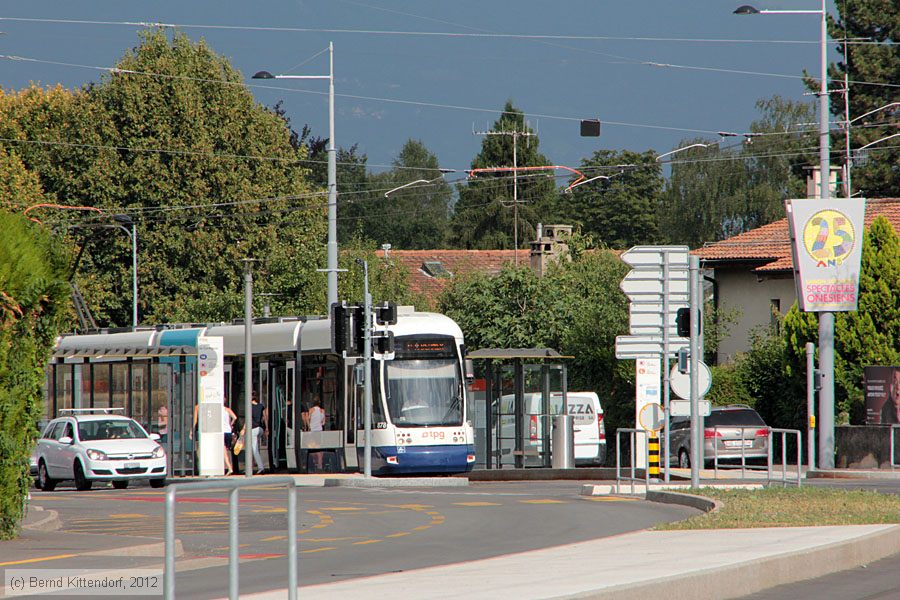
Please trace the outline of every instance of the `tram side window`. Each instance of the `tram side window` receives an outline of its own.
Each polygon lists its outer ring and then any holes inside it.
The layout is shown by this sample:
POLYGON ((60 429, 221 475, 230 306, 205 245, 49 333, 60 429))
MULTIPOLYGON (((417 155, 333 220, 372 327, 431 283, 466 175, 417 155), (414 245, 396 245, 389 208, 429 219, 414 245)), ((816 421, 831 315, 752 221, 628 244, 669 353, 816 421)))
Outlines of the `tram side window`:
POLYGON ((321 430, 325 431, 338 430, 342 428, 343 411, 343 399, 340 394, 338 363, 314 364, 307 363, 302 372, 302 379, 301 414, 303 418, 302 430, 312 431, 321 430), (315 417, 317 411, 313 408, 317 401, 324 412, 324 423, 321 417, 315 417))

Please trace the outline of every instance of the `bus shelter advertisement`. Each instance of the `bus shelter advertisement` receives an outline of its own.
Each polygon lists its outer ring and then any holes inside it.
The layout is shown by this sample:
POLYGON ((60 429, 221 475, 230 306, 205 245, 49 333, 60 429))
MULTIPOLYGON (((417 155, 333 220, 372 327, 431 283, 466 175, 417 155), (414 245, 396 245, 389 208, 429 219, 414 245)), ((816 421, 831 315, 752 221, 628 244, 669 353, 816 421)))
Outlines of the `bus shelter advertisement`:
POLYGON ((866 425, 890 424, 900 424, 900 366, 869 366, 864 368, 865 388, 866 425))
POLYGON ((857 307, 859 274, 861 261, 865 211, 865 199, 838 199, 831 201, 811 199, 787 200, 786 207, 790 228, 795 280, 800 309, 809 312, 855 311, 857 307))

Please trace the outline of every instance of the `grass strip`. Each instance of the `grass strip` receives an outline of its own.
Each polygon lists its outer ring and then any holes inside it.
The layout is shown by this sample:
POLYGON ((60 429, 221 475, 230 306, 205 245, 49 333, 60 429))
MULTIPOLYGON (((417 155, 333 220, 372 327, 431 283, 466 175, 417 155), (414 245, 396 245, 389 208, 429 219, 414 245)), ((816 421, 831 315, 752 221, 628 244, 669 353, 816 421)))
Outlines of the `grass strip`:
POLYGON ((900 524, 900 497, 870 491, 837 489, 807 486, 799 488, 774 487, 760 490, 701 488, 684 492, 712 498, 722 503, 720 510, 677 522, 660 524, 654 529, 661 530, 717 529, 872 524, 900 524))

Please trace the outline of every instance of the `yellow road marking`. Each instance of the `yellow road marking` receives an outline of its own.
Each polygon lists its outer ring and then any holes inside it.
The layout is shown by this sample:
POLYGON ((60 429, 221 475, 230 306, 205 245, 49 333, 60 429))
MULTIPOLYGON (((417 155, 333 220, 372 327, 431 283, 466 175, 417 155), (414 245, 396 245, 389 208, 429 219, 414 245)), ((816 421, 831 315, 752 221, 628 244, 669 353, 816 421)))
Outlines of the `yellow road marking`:
POLYGON ((410 535, 410 533, 408 532, 400 532, 392 534, 391 534, 384 536, 390 538, 395 538, 402 537, 410 535))
POLYGON ((283 540, 287 539, 287 536, 273 536, 261 539, 262 542, 269 542, 274 541, 283 540))
POLYGON ((520 500, 519 503, 536 504, 548 504, 565 503, 565 501, 552 499, 537 499, 533 500, 520 500))
POLYGON ((299 552, 304 553, 312 553, 330 551, 336 550, 336 548, 334 547, 323 547, 321 548, 302 550, 299 552))
POLYGON ((288 511, 284 508, 266 508, 264 509, 257 509, 250 511, 253 513, 285 513, 288 511))
POLYGON ((329 526, 329 524, 323 523, 319 524, 313 525, 310 527, 317 529, 324 528, 329 526))
POLYGON ((424 514, 431 515, 440 515, 440 513, 436 511, 426 511, 426 513, 424 514))
POLYGON ((78 556, 77 554, 64 554, 60 555, 56 555, 52 556, 14 561, 4 562, 0 563, 0 566, 6 566, 24 564, 63 559, 78 556))
POLYGON ((615 497, 590 497, 584 499, 596 502, 624 502, 637 501, 639 498, 615 497))
POLYGON ((360 539, 360 536, 350 536, 348 537, 343 537, 321 538, 305 538, 303 542, 317 542, 321 543, 328 542, 347 541, 360 539))
POLYGON ((186 516, 222 516, 226 514, 221 511, 188 511, 179 514, 186 516))
POLYGON ((423 525, 413 528, 413 531, 417 531, 426 530, 430 528, 432 526, 430 525, 423 525))
POLYGON ((366 508, 356 507, 323 507, 322 510, 333 511, 362 511, 367 510, 366 508))
POLYGON ((297 534, 302 534, 307 533, 311 530, 309 529, 300 529, 302 530, 297 530, 297 534))
POLYGON ((116 514, 112 514, 108 515, 109 518, 116 519, 143 518, 144 518, 148 515, 137 513, 118 513, 116 514))
POLYGON ((459 506, 473 507, 496 506, 502 506, 498 503, 488 502, 458 502, 452 504, 459 506))
POLYGON ((384 540, 376 539, 370 539, 372 540, 367 540, 355 542, 352 543, 355 545, 366 545, 370 544, 379 543, 383 541, 384 540))
POLYGON ((397 505, 387 504, 386 507, 406 509, 415 510, 417 511, 431 508, 435 508, 431 505, 413 504, 403 504, 397 505))
POLYGON ((320 511, 318 510, 308 510, 306 512, 309 514, 316 515, 320 515, 324 514, 320 511))

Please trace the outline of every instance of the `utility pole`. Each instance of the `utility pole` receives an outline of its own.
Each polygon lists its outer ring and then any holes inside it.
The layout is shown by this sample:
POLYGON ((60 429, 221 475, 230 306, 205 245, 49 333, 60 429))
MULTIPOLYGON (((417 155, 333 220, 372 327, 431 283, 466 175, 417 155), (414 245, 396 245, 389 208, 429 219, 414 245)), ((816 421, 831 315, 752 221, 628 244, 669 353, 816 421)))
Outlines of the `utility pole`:
MULTIPOLYGON (((475 134, 489 136, 493 135, 510 136, 512 139, 513 161, 513 200, 511 205, 513 207, 514 227, 514 257, 515 265, 518 266, 518 206, 517 183, 518 176, 517 172, 518 168, 517 159, 517 141, 519 137, 523 137, 528 138, 537 135, 527 130, 527 125, 524 131, 519 131, 515 129, 512 131, 476 131, 475 134)), ((502 201, 501 202, 505 207, 510 205, 502 201)))

